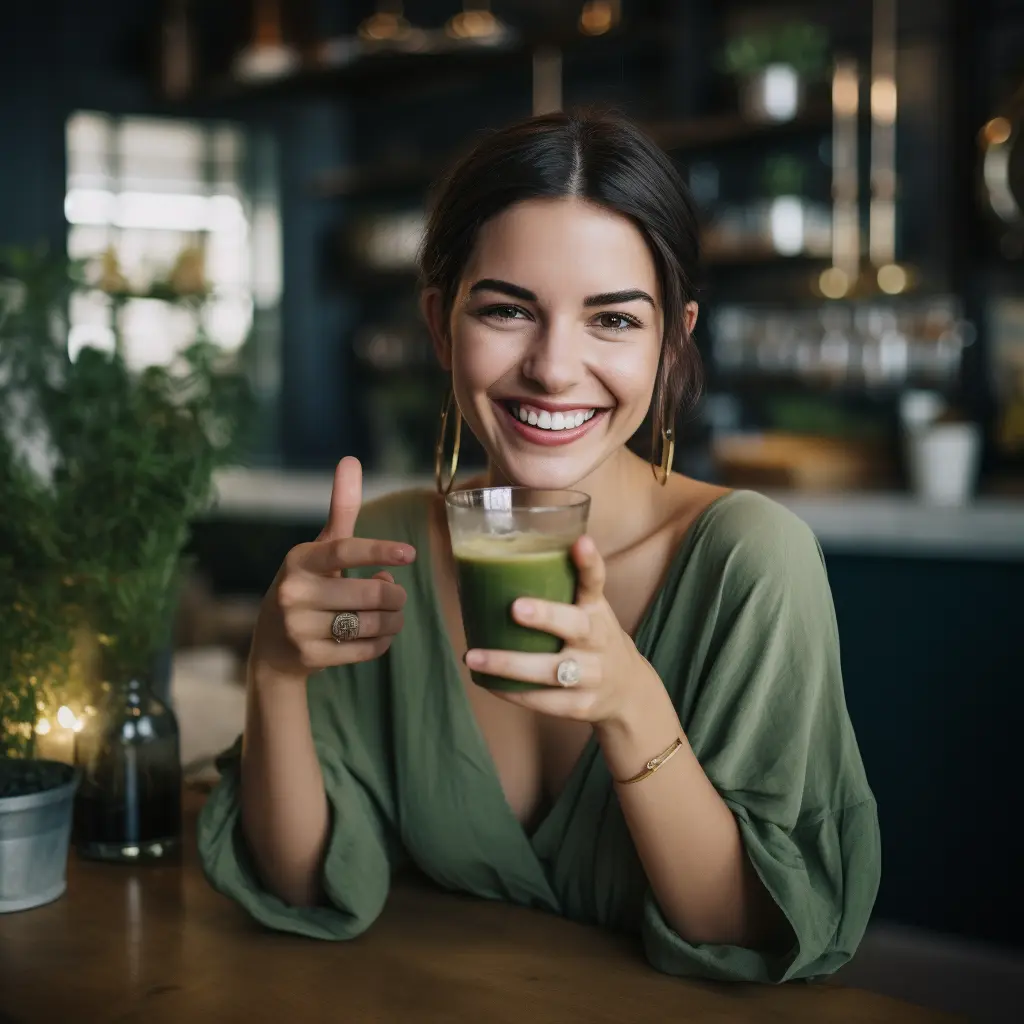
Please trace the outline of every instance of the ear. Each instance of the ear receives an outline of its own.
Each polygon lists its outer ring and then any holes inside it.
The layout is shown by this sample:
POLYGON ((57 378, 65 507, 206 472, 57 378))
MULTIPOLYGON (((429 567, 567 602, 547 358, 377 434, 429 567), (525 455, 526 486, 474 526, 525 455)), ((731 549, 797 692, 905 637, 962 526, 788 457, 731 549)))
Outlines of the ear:
POLYGON ((693 301, 687 303, 684 309, 684 322, 688 336, 693 333, 698 317, 699 308, 697 302, 693 301))
POLYGON ((423 290, 420 297, 420 309, 426 323, 436 355, 444 371, 451 371, 451 347, 449 326, 444 321, 442 296, 439 288, 431 287, 423 290))

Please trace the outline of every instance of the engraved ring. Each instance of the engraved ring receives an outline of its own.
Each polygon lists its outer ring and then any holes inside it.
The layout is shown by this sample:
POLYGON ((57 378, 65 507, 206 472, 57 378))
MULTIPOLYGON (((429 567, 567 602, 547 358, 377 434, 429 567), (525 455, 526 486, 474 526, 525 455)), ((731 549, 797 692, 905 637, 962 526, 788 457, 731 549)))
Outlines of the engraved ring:
POLYGON ((578 684, 581 678, 581 671, 578 662, 572 658, 568 658, 559 663, 557 669, 557 680, 560 685, 564 687, 572 686, 578 684))
POLYGON ((360 624, 358 615, 354 612, 348 611, 343 611, 336 614, 331 625, 331 635, 336 642, 340 643, 357 639, 359 635, 360 624))

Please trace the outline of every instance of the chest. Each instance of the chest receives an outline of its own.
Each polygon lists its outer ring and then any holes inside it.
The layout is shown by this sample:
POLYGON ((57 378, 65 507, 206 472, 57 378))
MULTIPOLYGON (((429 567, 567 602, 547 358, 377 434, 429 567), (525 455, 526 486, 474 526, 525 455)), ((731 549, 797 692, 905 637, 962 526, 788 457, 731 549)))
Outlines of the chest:
MULTIPOLYGON (((460 679, 478 727, 489 752, 506 799, 517 819, 525 826, 537 822, 565 788, 575 766, 592 736, 592 728, 588 723, 545 716, 509 702, 474 683, 461 660, 466 644, 454 566, 441 522, 434 520, 431 525, 432 566, 444 624, 460 665, 460 679)), ((659 584, 662 564, 657 550, 637 550, 609 564, 605 594, 621 625, 632 635, 659 584)))

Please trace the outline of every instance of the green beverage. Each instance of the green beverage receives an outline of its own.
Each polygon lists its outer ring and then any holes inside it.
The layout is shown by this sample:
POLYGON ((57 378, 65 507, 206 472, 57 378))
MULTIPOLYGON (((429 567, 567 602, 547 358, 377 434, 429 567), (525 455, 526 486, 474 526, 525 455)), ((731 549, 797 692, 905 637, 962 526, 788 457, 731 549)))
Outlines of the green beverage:
MULTIPOLYGON (((568 604, 574 600, 577 574, 566 544, 557 545, 557 539, 537 534, 512 534, 505 537, 481 535, 464 540, 455 552, 464 627, 469 647, 475 648, 543 653, 557 653, 563 642, 552 634, 520 625, 512 618, 511 607, 516 598, 531 597, 568 604)), ((470 671, 475 683, 491 689, 514 690, 537 689, 539 685, 470 671)))
MULTIPOLYGON (((453 492, 445 500, 457 575, 464 628, 469 648, 557 654, 564 642, 550 633, 520 625, 512 617, 511 607, 517 598, 529 597, 566 604, 574 602, 578 575, 569 550, 586 528, 590 499, 586 494, 567 490, 541 490, 522 487, 492 487, 453 492)), ((543 688, 543 684, 525 682, 471 671, 474 682, 489 689, 524 690, 543 688)))

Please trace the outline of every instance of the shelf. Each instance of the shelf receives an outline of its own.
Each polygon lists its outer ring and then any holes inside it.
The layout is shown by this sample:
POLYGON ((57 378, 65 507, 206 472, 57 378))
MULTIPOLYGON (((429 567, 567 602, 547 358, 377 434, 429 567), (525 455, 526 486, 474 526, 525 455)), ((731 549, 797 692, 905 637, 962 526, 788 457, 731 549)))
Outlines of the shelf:
MULTIPOLYGON (((229 75, 214 79, 185 102, 189 105, 251 99, 303 98, 315 95, 353 98, 378 98, 400 94, 419 95, 425 89, 470 82, 484 75, 530 68, 535 47, 527 41, 520 40, 507 45, 485 46, 447 41, 441 47, 423 52, 379 51, 354 58, 346 63, 310 65, 288 74, 264 80, 241 81, 229 75)), ((561 49, 565 57, 602 57, 617 54, 624 46, 648 44, 656 37, 650 27, 638 26, 631 30, 619 30, 602 37, 573 39, 561 49)))
POLYGON ((525 55, 519 48, 466 47, 455 50, 423 53, 381 52, 358 58, 344 64, 309 65, 289 74, 262 80, 243 81, 227 75, 212 80, 187 102, 193 105, 204 102, 216 103, 268 99, 302 99, 316 96, 352 98, 358 93, 374 98, 430 87, 441 86, 522 64, 525 55))
MULTIPOLYGON (((657 143, 672 154, 756 141, 760 142, 827 130, 831 123, 831 113, 827 107, 809 109, 805 114, 789 122, 768 124, 751 123, 735 113, 711 116, 684 121, 648 123, 641 125, 657 143)), ((442 159, 373 164, 360 167, 344 168, 326 172, 312 182, 311 189, 315 194, 327 197, 351 197, 367 194, 428 186, 454 158, 454 154, 449 160, 442 159)))
POLYGON ((706 371, 709 389, 719 393, 729 393, 743 398, 778 399, 816 399, 827 403, 839 399, 866 409, 892 405, 906 391, 920 388, 951 395, 956 387, 956 382, 916 378, 870 384, 852 375, 837 379, 822 374, 802 376, 791 370, 747 369, 724 368, 709 361, 706 371))
POLYGON ((441 161, 410 161, 406 162, 383 162, 378 165, 337 169, 325 172, 315 178, 309 187, 315 195, 326 198, 352 198, 357 196, 427 188, 432 181, 443 172, 446 165, 441 161))
POLYGON ((809 108, 804 113, 789 121, 774 123, 758 123, 747 120, 738 113, 729 113, 679 121, 649 123, 644 127, 656 142, 671 153, 753 142, 761 142, 815 132, 829 130, 831 123, 832 112, 826 104, 809 108))
POLYGON ((804 253, 793 255, 783 255, 769 247, 760 248, 705 250, 703 262, 706 267, 743 269, 770 266, 781 268, 793 268, 805 270, 823 269, 829 265, 830 261, 828 257, 804 253))

